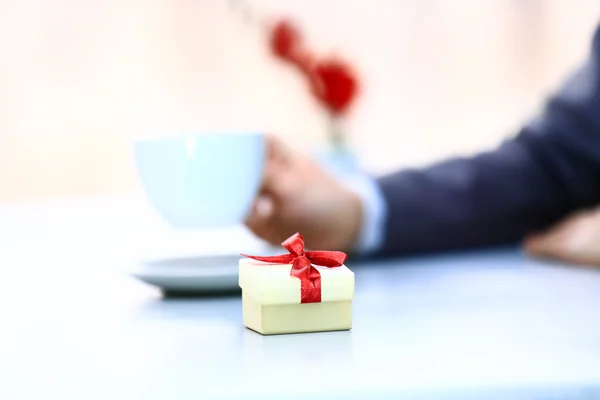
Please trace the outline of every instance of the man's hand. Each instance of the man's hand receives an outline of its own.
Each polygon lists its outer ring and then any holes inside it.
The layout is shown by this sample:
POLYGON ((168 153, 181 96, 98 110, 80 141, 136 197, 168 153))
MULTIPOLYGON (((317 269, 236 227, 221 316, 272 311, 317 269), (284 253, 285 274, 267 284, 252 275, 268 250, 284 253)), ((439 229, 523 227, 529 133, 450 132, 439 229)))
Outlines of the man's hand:
POLYGON ((529 238, 525 242, 525 248, 527 252, 536 257, 557 259, 563 261, 583 265, 600 267, 600 207, 595 210, 575 213, 547 231, 529 238))
POLYGON ((307 247, 314 249, 335 250, 350 252, 354 247, 359 235, 362 223, 362 206, 360 198, 323 170, 313 160, 294 151, 274 137, 268 137, 267 145, 268 149, 267 164, 260 193, 245 223, 252 232, 265 241, 277 245, 296 232, 300 232, 304 237, 307 247))

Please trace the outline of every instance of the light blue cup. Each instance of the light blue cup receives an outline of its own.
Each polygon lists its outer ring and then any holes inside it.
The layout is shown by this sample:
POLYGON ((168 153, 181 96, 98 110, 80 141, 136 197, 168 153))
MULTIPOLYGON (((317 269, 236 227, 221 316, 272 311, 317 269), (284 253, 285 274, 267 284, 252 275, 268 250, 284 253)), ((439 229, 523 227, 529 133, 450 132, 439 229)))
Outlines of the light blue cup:
POLYGON ((168 223, 177 229, 205 229, 237 224, 241 223, 248 212, 259 189, 265 163, 266 150, 265 135, 258 133, 215 133, 211 134, 197 134, 139 141, 134 146, 134 157, 140 180, 151 203, 168 223))

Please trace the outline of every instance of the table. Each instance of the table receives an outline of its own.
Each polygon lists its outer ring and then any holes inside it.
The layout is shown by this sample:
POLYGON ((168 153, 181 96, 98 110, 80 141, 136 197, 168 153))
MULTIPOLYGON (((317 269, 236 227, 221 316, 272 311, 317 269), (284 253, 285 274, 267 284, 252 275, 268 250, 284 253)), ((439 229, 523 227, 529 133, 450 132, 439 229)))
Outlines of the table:
POLYGON ((0 269, 2 280, 0 295, 0 398, 5 400, 70 399, 235 399, 293 399, 297 398, 350 399, 408 398, 413 399, 580 399, 600 398, 600 272, 529 260, 515 249, 494 249, 485 251, 381 261, 361 265, 349 263, 357 275, 353 331, 264 337, 242 328, 239 296, 164 300, 158 291, 128 277, 122 269, 136 251, 132 243, 160 225, 135 197, 115 197, 58 201, 41 204, 0 206, 0 269))

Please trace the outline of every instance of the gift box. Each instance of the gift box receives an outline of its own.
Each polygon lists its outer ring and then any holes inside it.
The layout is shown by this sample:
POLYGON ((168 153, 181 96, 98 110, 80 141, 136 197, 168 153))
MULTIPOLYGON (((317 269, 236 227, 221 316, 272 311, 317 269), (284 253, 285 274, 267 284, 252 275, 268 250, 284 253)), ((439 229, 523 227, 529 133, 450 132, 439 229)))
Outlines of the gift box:
POLYGON ((352 326, 352 302, 354 295, 354 273, 344 265, 346 258, 345 253, 334 251, 304 251, 304 243, 301 235, 297 233, 281 244, 291 253, 278 256, 253 256, 245 255, 239 262, 239 285, 242 290, 242 300, 243 322, 246 327, 264 335, 315 332, 349 330, 352 326))

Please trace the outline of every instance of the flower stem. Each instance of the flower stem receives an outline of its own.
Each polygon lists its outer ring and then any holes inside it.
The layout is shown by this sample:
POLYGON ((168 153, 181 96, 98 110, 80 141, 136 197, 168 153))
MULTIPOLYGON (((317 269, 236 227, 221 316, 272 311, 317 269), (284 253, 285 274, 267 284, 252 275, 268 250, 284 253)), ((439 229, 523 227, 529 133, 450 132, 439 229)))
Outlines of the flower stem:
POLYGON ((329 126, 328 133, 330 145, 332 146, 334 151, 343 153, 347 151, 347 145, 346 140, 341 122, 339 119, 333 116, 329 116, 329 126))

